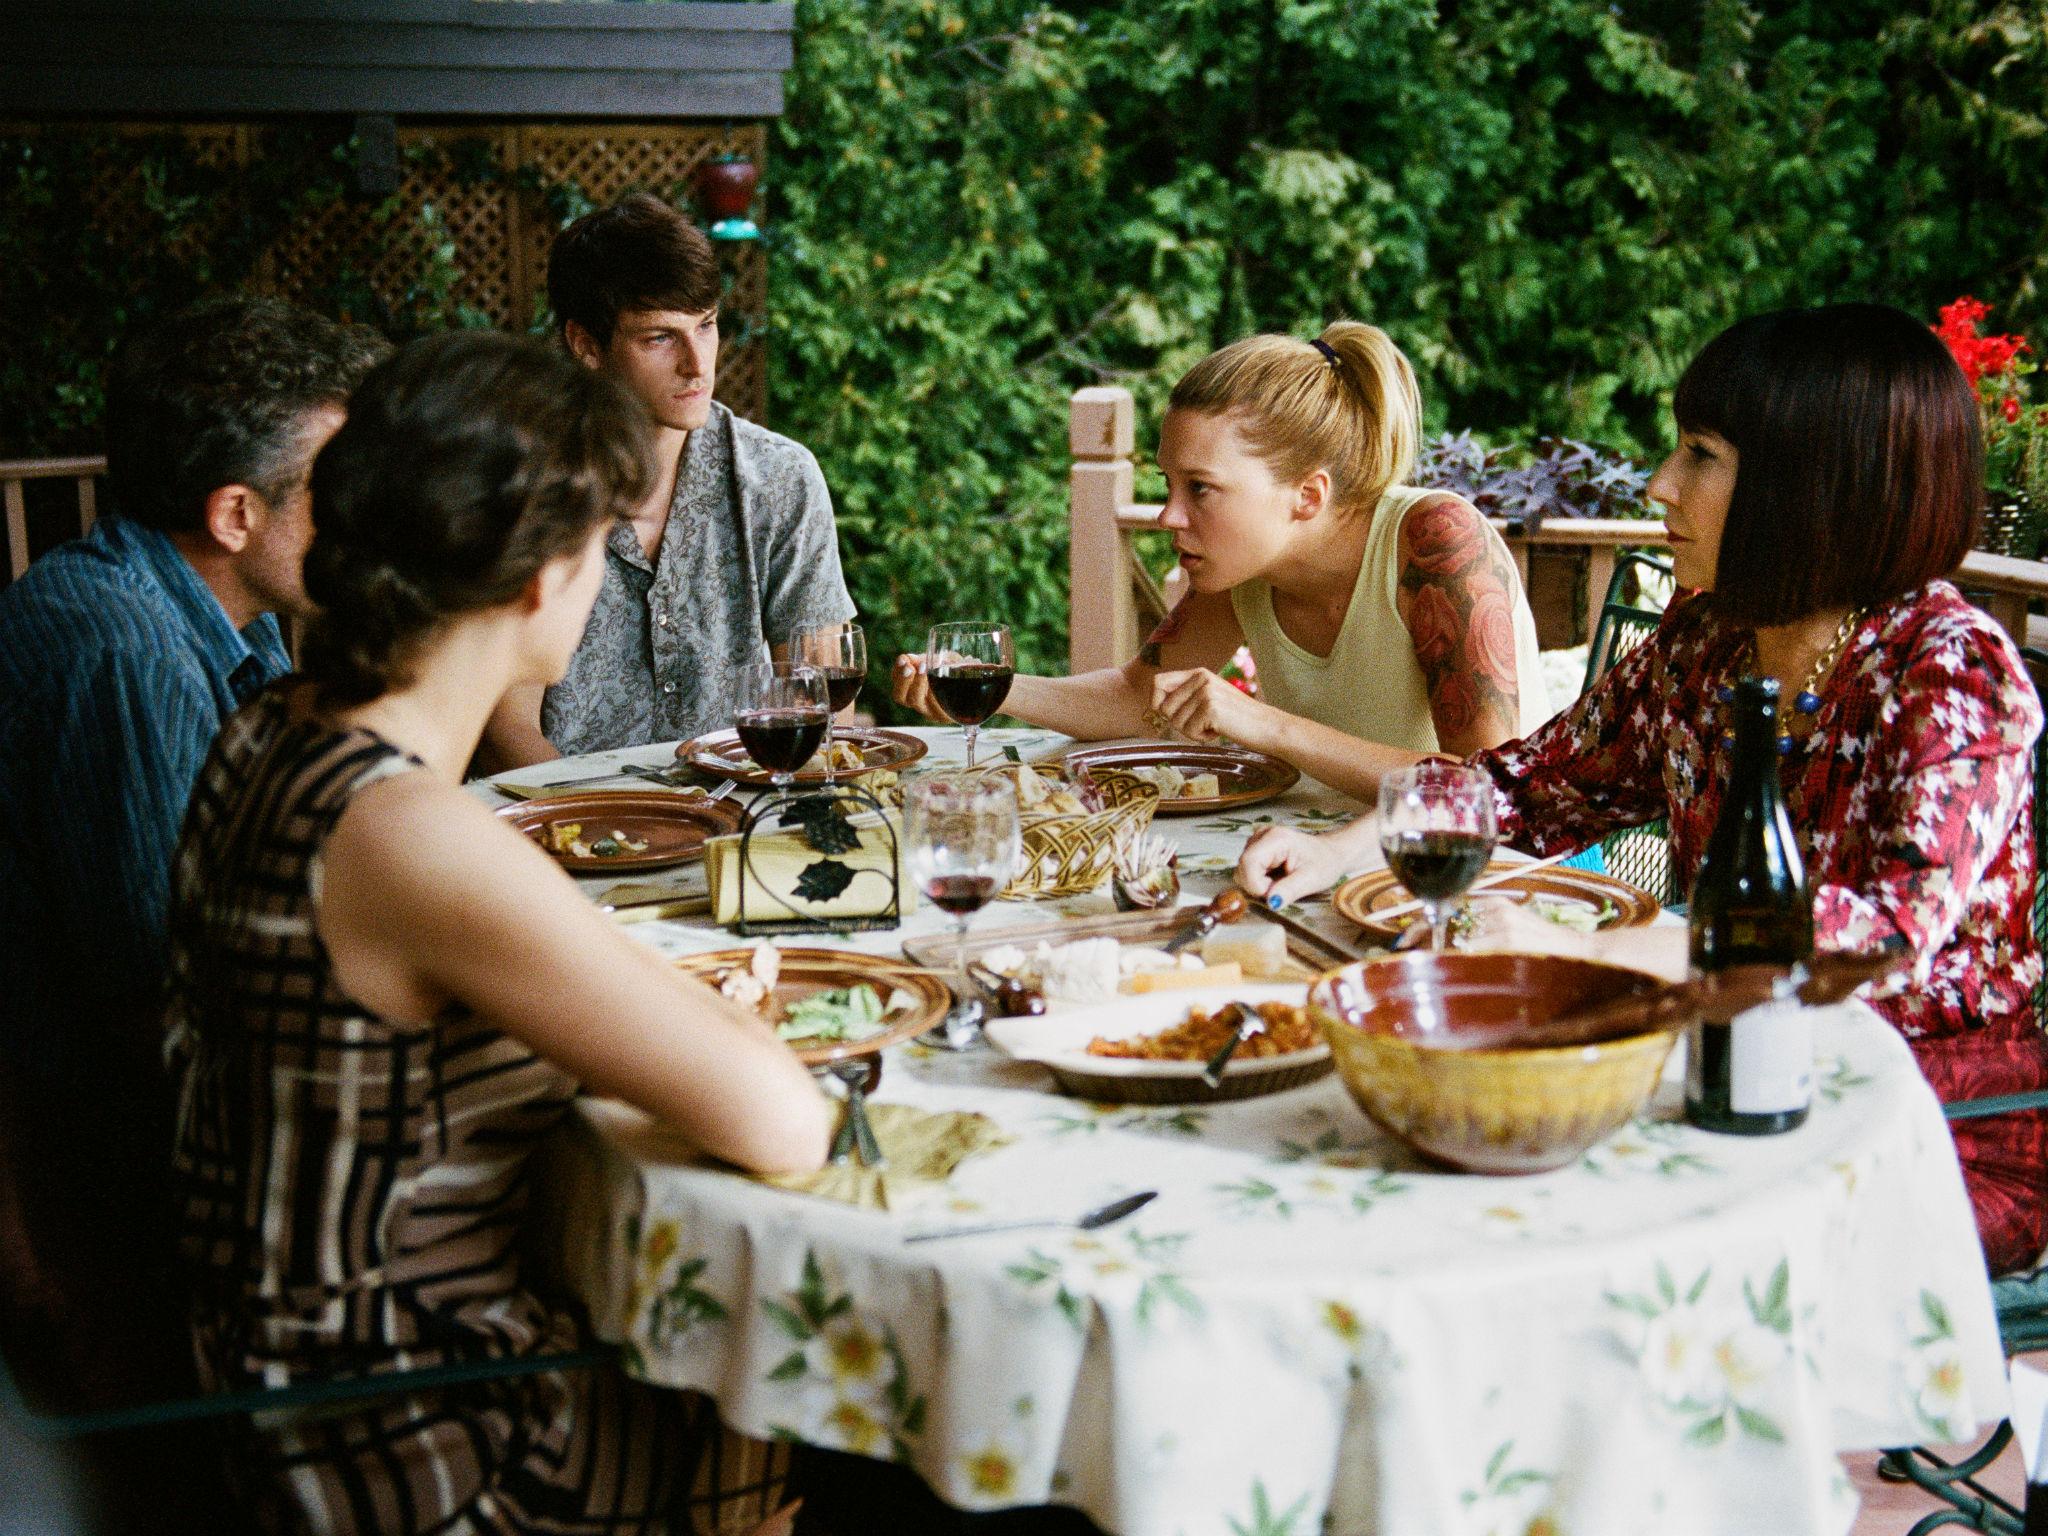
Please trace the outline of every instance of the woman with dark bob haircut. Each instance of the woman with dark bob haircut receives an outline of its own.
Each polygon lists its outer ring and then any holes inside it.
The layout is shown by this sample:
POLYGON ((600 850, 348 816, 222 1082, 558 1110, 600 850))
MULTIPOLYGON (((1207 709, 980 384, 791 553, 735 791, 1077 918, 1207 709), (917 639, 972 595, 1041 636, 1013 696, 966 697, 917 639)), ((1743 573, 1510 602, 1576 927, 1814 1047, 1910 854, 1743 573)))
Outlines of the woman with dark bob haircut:
MULTIPOLYGON (((2029 751, 2042 726, 2041 705, 2007 634, 1945 579, 1969 547, 1980 515, 1982 451, 1974 396, 1958 367, 1927 326, 1888 306, 1845 304, 1755 316, 1720 334, 1687 369, 1675 397, 1679 444, 1649 485, 1663 507, 1681 589, 1656 634, 1570 709, 1526 739, 1472 757, 1495 781, 1504 840, 1537 855, 1587 845, 1614 831, 1668 818, 1675 875, 1689 886, 1719 809, 1728 768, 1724 694, 1741 674, 1775 677, 1781 686, 1780 776, 1813 893, 1816 943, 1823 949, 1865 950, 1900 940, 1921 959, 1910 985, 1871 1004, 1904 1034, 1930 1084, 1947 1101, 2048 1087, 2048 1049, 2030 1001, 2044 963, 2029 920, 2035 876, 2029 751)), ((1997 1274, 2029 1264, 2048 1244, 2048 1118, 2032 1112, 1958 1122, 1953 1130, 1990 1267, 1997 1274)), ((1362 863, 1374 829, 1365 821, 1320 838, 1275 828, 1249 843, 1238 876, 1252 894, 1300 897, 1362 863)), ((1685 931, 1653 928, 1580 937, 1489 902, 1481 941, 1501 947, 1569 950, 1684 974, 1685 931)))
MULTIPOLYGON (((175 861, 169 1023, 181 1084, 176 1148, 184 1247, 194 1275, 196 1348, 211 1388, 222 1391, 558 1351, 584 1343, 577 1322, 525 1289, 515 1251, 533 1149, 584 1089, 630 1100, 726 1160, 756 1171, 806 1170, 823 1162, 829 1113, 807 1072, 767 1028, 621 934, 543 853, 460 787, 487 716, 508 687, 558 680, 592 609, 607 534, 650 476, 644 414, 610 382, 537 343, 474 332, 419 341, 369 373, 312 473, 315 533, 304 578, 320 611, 305 640, 303 666, 230 719, 200 775, 175 861)), ((360 1409, 263 1415, 234 1461, 266 1528, 334 1532, 619 1532, 668 1529, 663 1514, 689 1447, 675 1397, 602 1372, 556 1373, 394 1398, 360 1409)))

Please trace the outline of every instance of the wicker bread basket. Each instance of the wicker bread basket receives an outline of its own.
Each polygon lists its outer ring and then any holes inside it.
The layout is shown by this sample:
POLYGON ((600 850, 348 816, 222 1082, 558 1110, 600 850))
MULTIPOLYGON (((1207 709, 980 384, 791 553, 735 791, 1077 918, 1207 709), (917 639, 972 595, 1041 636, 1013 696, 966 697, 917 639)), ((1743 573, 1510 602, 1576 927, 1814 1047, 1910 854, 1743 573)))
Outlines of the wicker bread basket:
MULTIPOLYGON (((1092 781, 1108 804, 1104 810, 1085 813, 1024 813, 1020 826, 1022 846, 1019 872, 1002 894, 1010 899, 1044 899, 1084 894, 1100 886, 1111 874, 1115 849, 1122 838, 1141 834, 1149 825, 1161 797, 1157 786, 1128 774, 1109 772, 1092 775, 1092 781)), ((1039 764, 1036 771, 1050 779, 1062 778, 1057 767, 1039 764)))

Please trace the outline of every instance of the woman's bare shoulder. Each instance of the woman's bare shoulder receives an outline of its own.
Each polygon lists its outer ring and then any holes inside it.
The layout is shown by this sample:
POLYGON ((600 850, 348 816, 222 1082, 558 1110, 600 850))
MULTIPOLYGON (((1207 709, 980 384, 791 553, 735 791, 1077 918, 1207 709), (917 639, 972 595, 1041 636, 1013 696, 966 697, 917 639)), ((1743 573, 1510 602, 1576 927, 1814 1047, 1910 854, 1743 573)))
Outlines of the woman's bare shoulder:
POLYGON ((486 873, 547 874, 553 868, 537 848, 471 793, 425 770, 395 774, 366 787, 354 797, 328 840, 326 856, 330 869, 339 862, 397 888, 417 888, 455 876, 465 885, 482 886, 486 873))

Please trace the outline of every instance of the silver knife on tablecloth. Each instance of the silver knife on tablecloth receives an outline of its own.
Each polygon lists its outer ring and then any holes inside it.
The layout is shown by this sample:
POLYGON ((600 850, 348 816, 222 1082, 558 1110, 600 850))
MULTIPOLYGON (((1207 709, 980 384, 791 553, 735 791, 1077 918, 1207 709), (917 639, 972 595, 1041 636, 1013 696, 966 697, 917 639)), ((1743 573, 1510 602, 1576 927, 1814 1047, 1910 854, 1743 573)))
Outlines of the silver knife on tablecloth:
POLYGON ((1125 1218, 1157 1197, 1157 1190, 1147 1190, 1128 1195, 1076 1218, 1045 1217, 917 1230, 904 1233, 904 1242, 917 1242, 948 1238, 1045 1227, 1070 1227, 1085 1231, 1095 1230, 1125 1218))

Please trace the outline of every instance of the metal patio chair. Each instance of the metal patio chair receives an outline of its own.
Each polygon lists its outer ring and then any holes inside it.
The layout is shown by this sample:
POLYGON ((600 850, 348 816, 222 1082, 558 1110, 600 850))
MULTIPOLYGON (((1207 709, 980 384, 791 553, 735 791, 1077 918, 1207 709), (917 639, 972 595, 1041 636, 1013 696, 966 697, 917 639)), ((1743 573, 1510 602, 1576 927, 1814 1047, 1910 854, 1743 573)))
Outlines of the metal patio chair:
MULTIPOLYGON (((2048 1499, 2032 1492, 2024 1510, 1976 1480, 2002 1454, 2014 1435, 2010 1422, 2002 1422, 1980 1448, 1953 1464, 1919 1446, 1886 1451, 1878 1468, 1890 1480, 1910 1482, 1952 1506, 1929 1514, 1911 1527, 1907 1536, 1926 1536, 1943 1527, 1956 1526, 1994 1536, 2048 1536, 2048 1499)), ((2048 1348, 2048 1267, 2037 1267, 2033 1272, 1992 1281, 1992 1294, 2002 1342, 2008 1356, 2048 1348)), ((2035 744, 2032 776, 2036 873, 2031 912, 2036 939, 2048 950, 2048 819, 2044 789, 2048 787, 2048 732, 2035 744)), ((1956 1102, 1943 1107, 1951 1121, 2048 1107, 2048 1091, 1956 1102)), ((2026 647, 2021 653, 2038 693, 2048 681, 2048 651, 2026 647)), ((2048 977, 2035 990, 2036 1017, 2048 1023, 2048 977)))
MULTIPOLYGON (((1662 610, 1641 604, 1647 586, 1672 581, 1671 563, 1636 551, 1619 557, 1594 626, 1582 692, 1590 691, 1613 666, 1653 634, 1662 620, 1662 610)), ((1674 883, 1666 821, 1660 821, 1610 834, 1600 845, 1604 870, 1653 895, 1661 904, 1669 906, 1684 898, 1674 883)))

